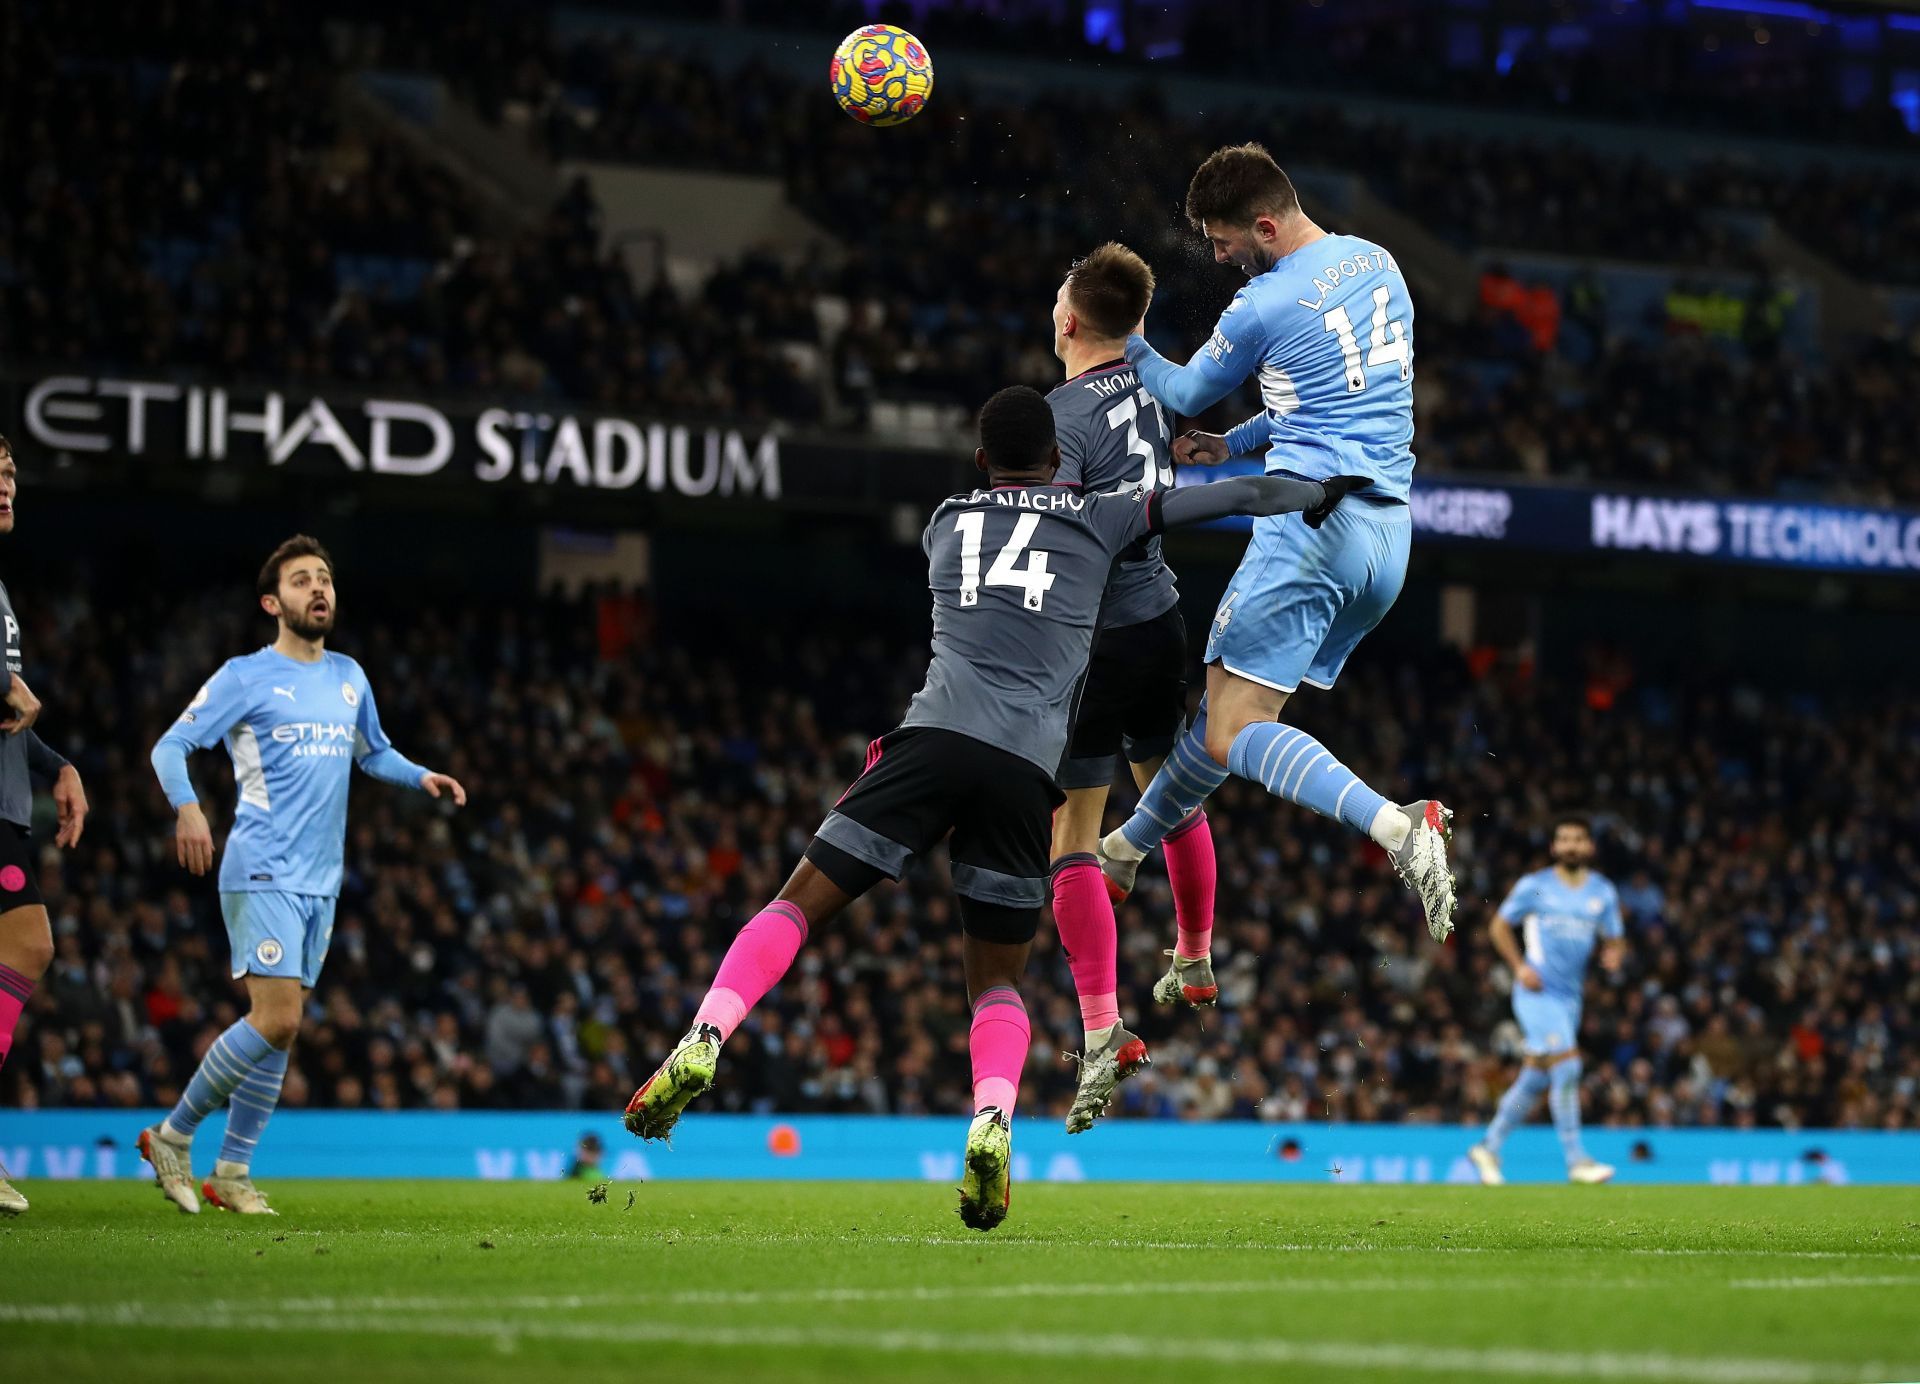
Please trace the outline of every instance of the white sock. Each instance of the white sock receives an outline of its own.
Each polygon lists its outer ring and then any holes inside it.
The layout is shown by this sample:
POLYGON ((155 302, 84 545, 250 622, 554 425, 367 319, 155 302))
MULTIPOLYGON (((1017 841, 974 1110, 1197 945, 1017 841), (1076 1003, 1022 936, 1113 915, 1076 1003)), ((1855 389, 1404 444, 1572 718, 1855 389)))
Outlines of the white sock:
POLYGON ((1398 807, 1389 803, 1382 806, 1376 813, 1368 828, 1369 837, 1390 853, 1398 851, 1404 844, 1414 825, 1412 819, 1398 807))
POLYGON ((1117 1025, 1109 1025, 1099 1029, 1085 1029, 1085 1052, 1091 1053, 1096 1051, 1105 1044, 1117 1025))
POLYGON ((222 1178, 243 1178, 248 1176, 250 1165, 222 1159, 215 1161, 214 1176, 222 1178))
POLYGON ((156 1131, 160 1137, 167 1142, 180 1148, 186 1148, 190 1147, 193 1135, 179 1132, 172 1126, 169 1119, 164 1119, 156 1131))
POLYGON ((1110 857, 1127 861, 1144 860, 1148 852, 1137 847, 1125 837, 1122 831, 1117 829, 1102 840, 1101 849, 1110 857))

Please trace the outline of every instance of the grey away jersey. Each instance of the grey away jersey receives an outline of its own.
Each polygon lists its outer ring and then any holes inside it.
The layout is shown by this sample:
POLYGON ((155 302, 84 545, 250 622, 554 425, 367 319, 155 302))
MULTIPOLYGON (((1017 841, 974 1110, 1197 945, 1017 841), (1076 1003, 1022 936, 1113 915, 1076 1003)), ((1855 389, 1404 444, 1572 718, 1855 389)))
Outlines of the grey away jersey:
MULTIPOLYGON (((24 827, 31 826, 33 779, 50 784, 68 761, 49 749, 31 729, 15 735, 0 734, 0 819, 24 827)), ((10 687, 13 676, 22 668, 21 630, 5 586, 0 583, 0 618, 4 618, 5 644, 5 672, 0 677, 0 696, 10 687)), ((0 720, 12 713, 0 711, 0 720)))
POLYGON ((1141 485, 1119 493, 1092 494, 1055 484, 1005 487, 951 497, 936 510, 923 536, 933 600, 932 658, 924 688, 914 696, 901 725, 935 727, 965 735, 1028 759, 1052 776, 1065 750, 1072 697, 1087 663, 1106 585, 1116 555, 1159 530, 1160 492, 1141 485))
MULTIPOLYGON (((1078 374, 1046 396, 1053 411, 1062 460, 1055 482, 1079 486, 1087 493, 1173 486, 1170 427, 1162 407, 1140 383, 1134 367, 1119 361, 1078 374)), ((1110 572, 1100 624, 1108 627, 1129 625, 1157 618, 1178 602, 1174 576, 1162 559, 1162 540, 1154 534, 1123 552, 1110 572)))

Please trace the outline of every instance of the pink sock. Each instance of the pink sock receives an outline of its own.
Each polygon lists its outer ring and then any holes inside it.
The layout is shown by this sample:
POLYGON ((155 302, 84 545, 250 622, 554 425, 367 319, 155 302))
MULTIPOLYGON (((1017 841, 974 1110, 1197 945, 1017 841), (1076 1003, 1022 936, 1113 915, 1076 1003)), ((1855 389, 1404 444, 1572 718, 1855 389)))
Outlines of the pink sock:
POLYGON ((1166 869, 1174 899, 1177 927, 1176 957, 1194 959, 1209 956, 1213 926, 1217 870, 1215 848, 1204 810, 1198 810, 1166 836, 1163 847, 1166 869))
POLYGON ((6 965, 0 963, 0 1065, 4 1065, 18 1021, 35 986, 35 981, 6 965))
POLYGON ((1084 1028, 1094 1032, 1117 1024, 1117 927, 1113 907, 1095 857, 1089 853, 1072 853, 1056 860, 1051 877, 1052 899, 1056 925, 1079 998, 1084 1028))
POLYGON ((714 1025, 725 1039, 731 1035, 748 1012, 785 974, 808 935, 808 921, 800 908, 788 901, 770 902, 745 925, 735 937, 719 967, 713 984, 697 1011, 695 1022, 714 1025))
POLYGON ((1022 1071, 1031 1043, 1031 1029, 1026 1007, 1019 993, 1010 986, 995 986, 981 993, 974 1005, 969 1044, 974 1082, 975 1113, 994 1106, 1011 1116, 1015 1105, 1022 1071))

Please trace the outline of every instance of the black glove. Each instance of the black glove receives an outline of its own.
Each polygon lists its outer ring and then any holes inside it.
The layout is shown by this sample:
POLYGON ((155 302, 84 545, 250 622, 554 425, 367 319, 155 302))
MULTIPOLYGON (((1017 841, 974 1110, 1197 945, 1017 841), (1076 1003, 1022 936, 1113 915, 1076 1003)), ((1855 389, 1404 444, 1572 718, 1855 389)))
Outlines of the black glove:
POLYGON ((1341 475, 1325 479, 1320 482, 1326 494, 1325 500, 1321 504, 1303 512, 1304 520, 1310 527, 1319 528, 1338 506, 1347 493, 1371 487, 1371 478, 1348 475, 1341 475))

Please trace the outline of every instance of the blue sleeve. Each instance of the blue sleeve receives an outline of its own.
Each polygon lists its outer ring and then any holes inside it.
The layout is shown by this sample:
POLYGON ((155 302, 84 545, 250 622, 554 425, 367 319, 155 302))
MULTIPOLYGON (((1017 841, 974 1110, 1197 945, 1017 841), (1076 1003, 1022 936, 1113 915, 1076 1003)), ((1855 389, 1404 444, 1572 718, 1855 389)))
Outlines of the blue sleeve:
POLYGON ((159 738, 149 758, 171 806, 176 810, 198 799, 186 764, 189 753, 217 745, 232 727, 244 719, 248 709, 246 686, 231 664, 223 665, 202 687, 174 724, 159 738))
POLYGON ((391 784, 418 789, 427 771, 394 749, 381 726, 371 689, 362 678, 357 716, 355 755, 357 767, 370 776, 391 784))
POLYGON ((1272 437, 1267 414, 1263 412, 1248 419, 1230 429, 1225 435, 1229 451, 1229 458, 1255 456, 1259 455, 1267 449, 1272 437))
POLYGON ((1209 341, 1185 366, 1176 366, 1154 351, 1143 336, 1129 336, 1124 356, 1136 369, 1142 384, 1166 407, 1182 415, 1194 415, 1222 399, 1250 375, 1260 361, 1265 335, 1257 307, 1244 288, 1222 314, 1209 341))
POLYGON ((1600 920, 1599 931, 1602 937, 1610 939, 1621 939, 1624 935, 1624 928, 1618 890, 1608 881, 1604 888, 1604 910, 1600 920))
POLYGON ((1532 881, 1530 877, 1523 877, 1514 886, 1499 908, 1497 916, 1511 924, 1522 922, 1531 910, 1532 896, 1532 881))

